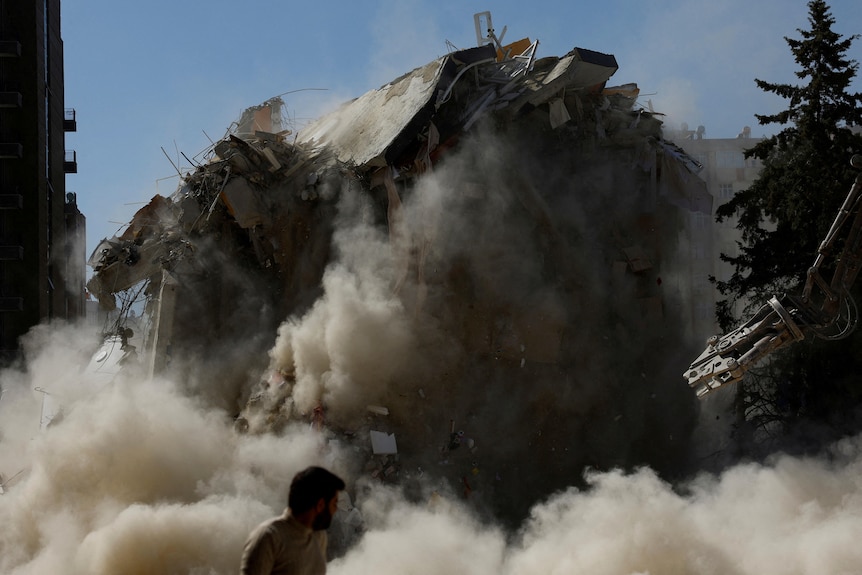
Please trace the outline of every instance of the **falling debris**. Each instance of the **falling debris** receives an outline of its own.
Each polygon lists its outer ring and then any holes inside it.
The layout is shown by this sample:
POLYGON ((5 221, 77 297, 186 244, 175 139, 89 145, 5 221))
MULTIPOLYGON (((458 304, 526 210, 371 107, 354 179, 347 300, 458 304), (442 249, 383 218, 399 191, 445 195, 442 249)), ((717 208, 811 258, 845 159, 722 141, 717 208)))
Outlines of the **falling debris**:
POLYGON ((687 446, 659 438, 686 437, 695 413, 684 391, 643 408, 643 400, 670 381, 665 360, 686 328, 680 283, 688 264, 678 254, 679 231, 692 212, 711 213, 711 197, 696 174, 700 164, 662 137, 660 115, 639 106, 637 84, 606 85, 619 68, 614 56, 576 47, 563 56, 539 56, 540 43, 526 38, 507 45, 490 29, 475 48, 457 49, 351 101, 300 129, 284 126, 280 97, 251 108, 184 174, 177 190, 168 197, 157 196, 136 214, 122 235, 103 240, 89 260, 94 273, 87 287, 105 308, 120 312, 105 365, 135 364, 147 374, 171 373, 235 418, 235 430, 248 434, 279 433, 293 422, 303 422, 333 441, 353 445, 362 458, 399 454, 399 465, 372 463, 367 475, 388 480, 402 477, 397 468, 433 470, 503 516, 520 517, 535 500, 568 484, 585 468, 649 464, 665 473, 679 472, 687 446), (145 322, 136 347, 122 341, 123 319, 134 306, 132 293, 141 294, 145 322), (441 459, 439 423, 454 414, 483 444, 481 468, 475 458, 475 441, 452 430, 441 459))
POLYGON ((378 431, 372 430, 369 432, 372 446, 372 450, 375 455, 393 455, 398 453, 397 446, 394 434, 389 434, 378 431))

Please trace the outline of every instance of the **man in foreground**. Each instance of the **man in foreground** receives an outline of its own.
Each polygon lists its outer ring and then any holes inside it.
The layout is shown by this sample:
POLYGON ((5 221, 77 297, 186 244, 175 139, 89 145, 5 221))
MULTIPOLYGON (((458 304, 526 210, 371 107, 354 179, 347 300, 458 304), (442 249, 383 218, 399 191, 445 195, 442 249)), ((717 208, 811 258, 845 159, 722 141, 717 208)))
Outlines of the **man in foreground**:
POLYGON ((245 545, 241 562, 241 575, 321 575, 326 573, 326 555, 327 537, 325 531, 330 525, 338 503, 338 493, 346 488, 344 481, 327 470, 320 467, 310 467, 298 473, 293 479, 288 496, 288 507, 282 515, 265 521, 253 530, 245 545))

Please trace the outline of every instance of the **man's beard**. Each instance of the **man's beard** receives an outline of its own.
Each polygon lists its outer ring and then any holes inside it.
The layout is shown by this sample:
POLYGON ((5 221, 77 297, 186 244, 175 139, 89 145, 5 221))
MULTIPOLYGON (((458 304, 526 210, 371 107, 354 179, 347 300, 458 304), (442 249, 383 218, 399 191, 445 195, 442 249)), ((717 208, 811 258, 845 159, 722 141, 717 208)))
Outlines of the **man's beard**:
POLYGON ((333 515, 327 506, 324 510, 317 514, 313 521, 311 526, 313 530, 317 531, 321 530, 325 530, 329 528, 331 524, 333 515))

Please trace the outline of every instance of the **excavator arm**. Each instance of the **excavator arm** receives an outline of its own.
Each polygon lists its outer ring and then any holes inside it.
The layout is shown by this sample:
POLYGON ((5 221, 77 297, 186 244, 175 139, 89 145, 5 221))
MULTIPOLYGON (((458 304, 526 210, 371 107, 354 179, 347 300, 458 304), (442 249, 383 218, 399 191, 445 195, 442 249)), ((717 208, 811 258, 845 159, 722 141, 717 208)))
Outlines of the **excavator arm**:
MULTIPOLYGON (((787 295, 772 298, 744 323, 726 335, 710 337, 705 349, 682 375, 700 398, 713 390, 740 381, 747 371, 772 353, 810 336, 831 340, 846 338, 855 329, 858 317, 858 310, 849 292, 856 278, 862 258, 862 172, 856 178, 830 229, 820 245, 813 265, 808 271, 805 285, 800 296, 787 295), (836 242, 846 231, 846 240, 837 258, 831 280, 827 282, 821 273, 824 262, 831 256, 836 242)), ((862 168, 862 156, 854 154, 850 164, 855 168, 862 168)))

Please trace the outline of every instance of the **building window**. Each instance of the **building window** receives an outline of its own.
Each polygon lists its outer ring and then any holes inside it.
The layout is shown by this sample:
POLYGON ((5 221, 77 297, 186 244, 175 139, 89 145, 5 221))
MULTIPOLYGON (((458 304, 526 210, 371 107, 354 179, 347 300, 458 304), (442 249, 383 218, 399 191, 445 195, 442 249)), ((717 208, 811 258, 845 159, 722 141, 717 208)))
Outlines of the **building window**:
POLYGON ((51 163, 52 159, 51 154, 51 149, 52 145, 51 138, 51 123, 50 119, 51 103, 49 96, 50 90, 46 89, 44 99, 45 121, 45 176, 47 180, 51 181, 51 163))
POLYGON ((746 166, 742 152, 734 150, 725 150, 716 152, 716 157, 717 167, 722 168, 742 168, 746 166))
POLYGON ((718 189, 718 195, 721 202, 724 203, 733 198, 734 192, 732 184, 719 184, 718 189))
POLYGON ((692 225, 694 229, 700 230, 704 230, 710 227, 712 218, 711 215, 700 212, 696 212, 692 214, 692 225))

